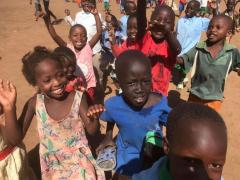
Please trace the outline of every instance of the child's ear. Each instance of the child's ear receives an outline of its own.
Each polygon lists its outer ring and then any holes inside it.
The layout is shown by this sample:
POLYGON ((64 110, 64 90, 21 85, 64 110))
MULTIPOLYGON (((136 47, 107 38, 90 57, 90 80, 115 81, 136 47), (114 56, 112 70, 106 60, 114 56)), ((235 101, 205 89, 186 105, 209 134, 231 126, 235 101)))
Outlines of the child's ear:
POLYGON ((226 38, 227 37, 231 37, 232 35, 232 30, 228 30, 226 38))
POLYGON ((163 149, 165 154, 168 155, 169 151, 169 145, 168 141, 166 137, 164 137, 163 140, 163 149))

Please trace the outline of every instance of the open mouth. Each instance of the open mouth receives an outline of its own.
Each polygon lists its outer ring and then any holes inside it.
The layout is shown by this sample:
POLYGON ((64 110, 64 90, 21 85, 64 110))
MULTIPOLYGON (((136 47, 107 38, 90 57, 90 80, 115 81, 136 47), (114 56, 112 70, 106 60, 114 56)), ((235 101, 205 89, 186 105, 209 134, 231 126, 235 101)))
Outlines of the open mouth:
POLYGON ((138 96, 140 97, 136 97, 135 100, 138 104, 143 103, 145 100, 145 96, 138 96))
POLYGON ((52 94, 58 95, 58 96, 63 94, 65 91, 64 87, 62 87, 57 89, 56 89, 52 91, 52 94))

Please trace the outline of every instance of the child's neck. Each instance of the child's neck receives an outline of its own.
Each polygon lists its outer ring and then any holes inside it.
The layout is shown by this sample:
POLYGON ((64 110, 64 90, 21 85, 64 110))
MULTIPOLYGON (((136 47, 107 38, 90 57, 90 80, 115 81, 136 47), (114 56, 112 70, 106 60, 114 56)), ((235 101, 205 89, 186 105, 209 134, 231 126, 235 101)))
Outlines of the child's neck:
POLYGON ((217 42, 212 43, 207 40, 206 42, 207 48, 207 49, 210 53, 213 59, 215 59, 219 53, 223 48, 225 43, 225 39, 224 39, 222 40, 221 40, 217 42))

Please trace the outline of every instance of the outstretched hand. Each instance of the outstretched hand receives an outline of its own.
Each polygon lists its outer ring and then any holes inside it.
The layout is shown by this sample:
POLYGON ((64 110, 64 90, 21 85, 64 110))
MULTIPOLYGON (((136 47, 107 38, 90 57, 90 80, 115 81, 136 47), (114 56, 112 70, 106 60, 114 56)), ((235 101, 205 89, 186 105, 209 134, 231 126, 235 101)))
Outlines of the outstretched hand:
POLYGON ((91 120, 99 119, 99 118, 101 114, 105 109, 104 110, 104 106, 99 104, 100 105, 94 105, 89 107, 88 110, 87 115, 89 119, 90 117, 90 121, 91 120))
POLYGON ((96 8, 92 8, 90 12, 95 16, 96 15, 98 15, 98 10, 96 8))
POLYGON ((1 78, 0 80, 0 102, 2 105, 4 109, 5 110, 9 110, 13 109, 16 103, 17 94, 15 86, 9 81, 5 81, 5 83, 1 78))

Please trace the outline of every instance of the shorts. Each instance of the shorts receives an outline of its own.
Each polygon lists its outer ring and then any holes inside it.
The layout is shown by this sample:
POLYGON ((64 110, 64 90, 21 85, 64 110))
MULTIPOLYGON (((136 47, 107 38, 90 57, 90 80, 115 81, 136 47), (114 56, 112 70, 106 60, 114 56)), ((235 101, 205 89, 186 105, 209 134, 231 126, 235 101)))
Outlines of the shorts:
POLYGON ((180 12, 184 11, 185 5, 185 4, 179 1, 179 12, 180 12))
POLYGON ((192 94, 190 94, 188 100, 188 102, 191 102, 205 105, 213 109, 218 112, 220 112, 221 108, 222 102, 221 100, 207 100, 201 99, 198 97, 192 94))

